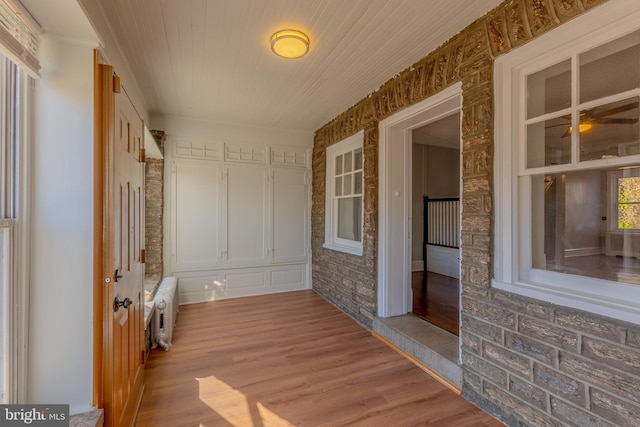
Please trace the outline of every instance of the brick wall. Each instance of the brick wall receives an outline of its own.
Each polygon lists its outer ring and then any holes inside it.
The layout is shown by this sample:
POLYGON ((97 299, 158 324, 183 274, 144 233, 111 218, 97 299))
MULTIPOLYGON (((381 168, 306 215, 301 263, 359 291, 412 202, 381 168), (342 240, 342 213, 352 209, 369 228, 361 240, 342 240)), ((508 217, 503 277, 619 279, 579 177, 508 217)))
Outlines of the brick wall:
MULTIPOLYGON (((148 282, 158 284, 162 277, 163 271, 163 259, 162 255, 163 243, 163 216, 164 200, 163 191, 164 179, 163 175, 164 163, 163 159, 155 159, 147 158, 145 168, 145 254, 146 258, 145 267, 145 280, 148 282)), ((162 154, 164 150, 165 133, 161 131, 151 131, 162 154)))
POLYGON ((463 92, 462 123, 463 155, 462 278, 462 326, 463 395, 514 425, 640 425, 640 330, 638 326, 509 294, 491 288, 490 281, 493 274, 493 62, 495 58, 599 4, 605 0, 512 0, 504 3, 472 24, 450 40, 317 131, 314 136, 312 215, 313 289, 369 328, 376 311, 377 239, 377 162, 378 122, 405 107, 420 101, 456 82, 462 82, 463 92), (325 173, 326 148, 363 129, 365 133, 365 189, 364 254, 358 257, 324 249, 325 173))

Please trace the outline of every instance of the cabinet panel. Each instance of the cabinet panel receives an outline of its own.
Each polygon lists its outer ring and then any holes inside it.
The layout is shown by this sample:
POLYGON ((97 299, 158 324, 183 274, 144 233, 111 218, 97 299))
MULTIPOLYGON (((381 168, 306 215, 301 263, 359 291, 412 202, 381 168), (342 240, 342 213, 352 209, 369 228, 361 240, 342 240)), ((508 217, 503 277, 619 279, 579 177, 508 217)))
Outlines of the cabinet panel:
POLYGON ((242 263, 246 265, 250 263, 265 262, 266 258, 267 214, 266 210, 267 168, 259 166, 228 165, 225 173, 226 191, 225 222, 226 226, 225 257, 229 264, 242 263))
POLYGON ((218 165, 212 162, 183 160, 175 160, 173 164, 173 183, 172 200, 173 216, 172 239, 174 243, 172 250, 172 258, 175 270, 181 270, 213 267, 219 260, 219 239, 218 235, 219 223, 219 185, 220 169, 218 165))
POLYGON ((273 168, 272 207, 273 220, 272 239, 272 262, 290 262, 306 260, 308 243, 308 211, 307 174, 305 170, 273 168))

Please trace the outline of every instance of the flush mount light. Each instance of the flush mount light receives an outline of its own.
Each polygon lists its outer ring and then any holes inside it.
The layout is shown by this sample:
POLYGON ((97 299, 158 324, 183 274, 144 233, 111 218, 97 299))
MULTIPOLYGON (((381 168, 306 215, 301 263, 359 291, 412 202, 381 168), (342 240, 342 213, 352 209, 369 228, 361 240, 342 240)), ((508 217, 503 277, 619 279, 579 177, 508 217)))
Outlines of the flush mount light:
POLYGON ((274 53, 284 58, 295 59, 303 56, 309 51, 309 37, 305 34, 299 31, 290 29, 284 29, 286 30, 281 30, 273 34, 271 38, 271 48, 274 53))

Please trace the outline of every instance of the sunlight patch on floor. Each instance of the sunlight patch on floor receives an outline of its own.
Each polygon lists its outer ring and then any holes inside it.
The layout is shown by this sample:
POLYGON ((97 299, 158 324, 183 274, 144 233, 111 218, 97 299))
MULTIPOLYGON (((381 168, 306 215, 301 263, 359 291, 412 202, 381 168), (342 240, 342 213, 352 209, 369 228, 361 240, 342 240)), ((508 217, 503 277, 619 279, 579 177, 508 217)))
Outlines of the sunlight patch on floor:
POLYGON ((199 385, 199 399, 206 405, 231 424, 235 426, 258 426, 262 427, 275 426, 282 426, 293 427, 293 424, 278 415, 267 408, 260 402, 249 400, 245 395, 214 376, 203 378, 196 378, 199 385))

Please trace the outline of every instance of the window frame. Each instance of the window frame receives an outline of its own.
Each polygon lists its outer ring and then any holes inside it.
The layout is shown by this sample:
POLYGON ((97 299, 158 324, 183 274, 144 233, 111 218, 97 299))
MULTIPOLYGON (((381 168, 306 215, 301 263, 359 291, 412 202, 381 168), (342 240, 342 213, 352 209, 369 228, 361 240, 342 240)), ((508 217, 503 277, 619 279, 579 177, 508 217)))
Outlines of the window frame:
POLYGON ((494 277, 492 287, 553 303, 640 324, 640 286, 542 270, 532 268, 531 231, 531 176, 547 172, 567 171, 640 164, 640 155, 593 161, 584 161, 577 164, 550 166, 526 169, 525 110, 526 76, 590 49, 640 29, 640 3, 624 0, 625 5, 608 3, 565 24, 497 59, 494 64, 495 98, 495 161, 494 165, 495 215, 494 277))
MULTIPOLYGON (((0 310, 8 324, 4 325, 0 322, 5 338, 2 347, 4 353, 0 359, 0 367, 4 372, 4 380, 1 386, 0 402, 9 404, 26 402, 27 396, 27 372, 29 301, 29 277, 30 203, 31 185, 30 174, 32 114, 34 80, 20 66, 16 65, 15 89, 16 103, 12 122, 16 125, 11 136, 14 144, 15 170, 8 184, 12 187, 9 192, 12 199, 9 213, 0 218, 0 243, 1 247, 0 262, 3 268, 7 267, 7 271, 0 279, 2 302, 6 305, 0 310)), ((1 105, 0 114, 5 114, 5 105, 1 105)), ((0 70, 0 74, 4 79, 4 70, 0 70)), ((0 57, 0 62, 4 63, 5 59, 0 57)))
POLYGON ((355 255, 362 256, 363 252, 364 226, 364 166, 365 160, 363 151, 362 188, 362 192, 359 197, 361 198, 360 223, 361 230, 360 231, 361 241, 339 238, 337 234, 338 228, 338 196, 335 195, 335 162, 337 157, 341 155, 358 149, 359 148, 364 150, 364 132, 363 130, 327 148, 326 152, 325 199, 325 240, 322 247, 355 255))
MULTIPOLYGON (((628 169, 628 176, 624 176, 623 170, 609 171, 607 175, 608 181, 608 189, 609 193, 608 197, 609 201, 608 212, 607 231, 610 231, 624 233, 640 233, 640 228, 619 228, 619 222, 620 218, 619 209, 621 204, 618 199, 619 195, 619 179, 630 178, 640 178, 640 166, 628 169)), ((640 205, 640 201, 629 203, 632 204, 640 205)))

